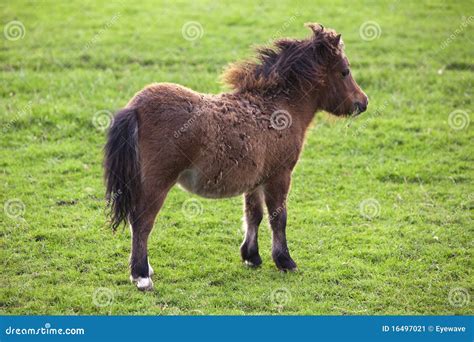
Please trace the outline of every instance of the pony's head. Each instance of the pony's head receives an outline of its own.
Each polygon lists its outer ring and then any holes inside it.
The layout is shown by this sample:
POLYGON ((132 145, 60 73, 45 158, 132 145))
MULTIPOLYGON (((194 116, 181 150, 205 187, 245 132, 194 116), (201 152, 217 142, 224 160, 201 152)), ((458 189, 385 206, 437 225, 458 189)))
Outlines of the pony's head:
POLYGON ((312 23, 305 25, 313 31, 312 36, 303 40, 291 39, 278 39, 273 46, 258 49, 258 61, 248 61, 231 65, 224 74, 224 81, 237 91, 246 91, 264 94, 285 93, 294 93, 299 102, 303 96, 314 102, 315 108, 327 111, 335 115, 357 115, 366 110, 368 103, 368 98, 355 81, 351 74, 349 61, 345 55, 341 35, 318 24, 312 23))
POLYGON ((305 25, 313 31, 313 40, 320 55, 319 57, 322 61, 320 68, 325 71, 318 74, 321 78, 318 87, 325 96, 320 102, 321 109, 325 110, 336 115, 357 115, 365 111, 368 105, 368 98, 354 79, 350 70, 350 63, 344 52, 344 46, 341 35, 332 30, 325 30, 322 25, 309 23, 305 25))

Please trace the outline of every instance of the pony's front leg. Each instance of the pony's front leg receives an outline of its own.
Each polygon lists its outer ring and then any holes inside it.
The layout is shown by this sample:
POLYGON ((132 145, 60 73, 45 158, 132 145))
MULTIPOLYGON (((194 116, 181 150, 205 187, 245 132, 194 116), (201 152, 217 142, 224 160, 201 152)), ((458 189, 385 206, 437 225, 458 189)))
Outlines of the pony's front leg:
POLYGON ((272 257, 278 269, 282 271, 291 271, 296 270, 297 266, 296 264, 290 256, 286 238, 286 227, 287 217, 286 200, 290 185, 291 177, 291 173, 289 172, 272 178, 265 183, 264 187, 265 201, 267 206, 272 233, 272 257))
POLYGON ((263 217, 262 194, 262 189, 258 188, 252 192, 246 193, 244 196, 245 228, 246 226, 245 237, 240 249, 242 259, 247 265, 256 267, 261 265, 262 261, 258 249, 258 229, 263 217))

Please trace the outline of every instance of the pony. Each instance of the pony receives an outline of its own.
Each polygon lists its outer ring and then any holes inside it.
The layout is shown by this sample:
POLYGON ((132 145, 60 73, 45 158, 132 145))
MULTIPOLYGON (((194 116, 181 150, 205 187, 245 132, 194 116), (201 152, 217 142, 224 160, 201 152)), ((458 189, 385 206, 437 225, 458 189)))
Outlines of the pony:
POLYGON ((262 262, 258 246, 258 229, 264 215, 263 206, 266 205, 272 233, 272 259, 280 271, 295 271, 297 267, 289 252, 286 236, 287 209, 286 200, 289 192, 292 172, 302 150, 306 131, 316 113, 321 110, 343 117, 359 115, 368 107, 368 98, 352 77, 349 62, 345 54, 341 35, 316 23, 307 25, 312 35, 304 39, 278 39, 270 46, 259 48, 255 59, 232 64, 224 71, 223 80, 232 90, 216 95, 200 93, 177 84, 167 83, 155 83, 147 86, 136 94, 123 109, 117 112, 108 131, 104 160, 106 196, 110 209, 111 226, 114 230, 123 223, 130 223, 132 235, 130 266, 131 280, 141 290, 151 290, 153 270, 148 261, 147 242, 156 217, 170 189, 177 184, 189 192, 208 198, 224 198, 243 194, 244 206, 245 237, 240 248, 241 259, 249 266, 258 267, 262 262))

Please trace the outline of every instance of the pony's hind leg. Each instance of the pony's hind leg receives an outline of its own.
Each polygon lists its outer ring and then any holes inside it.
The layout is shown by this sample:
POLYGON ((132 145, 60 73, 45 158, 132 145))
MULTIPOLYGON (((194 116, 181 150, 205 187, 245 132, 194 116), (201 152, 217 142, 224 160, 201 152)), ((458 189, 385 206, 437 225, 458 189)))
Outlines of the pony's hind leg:
POLYGON ((262 190, 259 188, 252 192, 244 195, 245 226, 246 226, 245 238, 240 248, 242 259, 248 266, 259 266, 262 262, 258 249, 258 229, 263 217, 262 196, 262 190))
POLYGON ((165 200, 169 187, 167 187, 151 195, 151 189, 145 190, 137 211, 133 215, 131 220, 132 242, 132 250, 130 258, 131 281, 135 283, 140 290, 150 290, 154 287, 150 276, 154 273, 148 261, 147 244, 149 235, 153 227, 155 219, 165 200))

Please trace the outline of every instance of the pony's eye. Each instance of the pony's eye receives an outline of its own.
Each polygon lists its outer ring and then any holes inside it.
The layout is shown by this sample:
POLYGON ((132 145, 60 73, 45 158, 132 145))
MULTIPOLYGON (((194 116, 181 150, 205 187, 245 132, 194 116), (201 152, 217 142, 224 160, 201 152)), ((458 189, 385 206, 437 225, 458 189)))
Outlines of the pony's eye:
POLYGON ((343 78, 349 75, 350 71, 351 70, 347 69, 343 71, 342 72, 342 76, 343 78))

